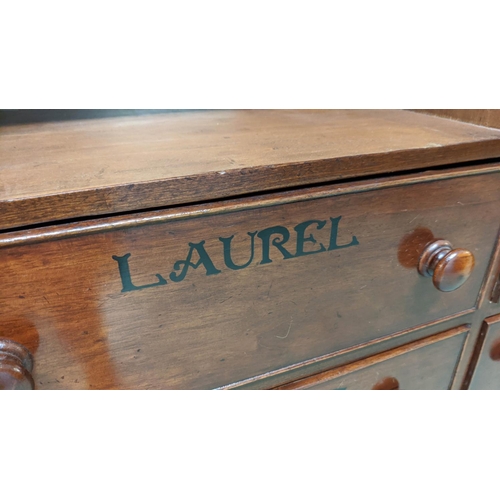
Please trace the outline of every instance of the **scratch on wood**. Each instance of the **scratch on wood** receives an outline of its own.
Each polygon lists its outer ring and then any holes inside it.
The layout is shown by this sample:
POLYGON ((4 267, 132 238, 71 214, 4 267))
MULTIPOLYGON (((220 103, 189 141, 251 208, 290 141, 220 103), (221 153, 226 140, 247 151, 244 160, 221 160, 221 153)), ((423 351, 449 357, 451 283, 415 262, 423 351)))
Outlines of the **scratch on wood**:
POLYGON ((276 338, 284 339, 287 338, 290 332, 293 321, 293 317, 292 315, 290 322, 288 330, 286 335, 282 337, 283 336, 276 336, 276 338))

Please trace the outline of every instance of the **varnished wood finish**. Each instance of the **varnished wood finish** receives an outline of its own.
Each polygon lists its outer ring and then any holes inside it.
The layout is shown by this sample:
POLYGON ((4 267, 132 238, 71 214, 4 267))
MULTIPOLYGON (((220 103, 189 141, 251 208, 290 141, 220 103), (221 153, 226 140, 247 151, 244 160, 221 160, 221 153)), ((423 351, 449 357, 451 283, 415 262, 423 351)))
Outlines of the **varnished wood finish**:
POLYGON ((34 388, 34 382, 31 373, 33 366, 33 357, 27 348, 20 344, 11 340, 0 338, 0 390, 28 390, 34 388))
POLYGON ((500 389, 500 314, 485 319, 483 323, 477 346, 477 360, 473 360, 474 364, 474 370, 468 388, 472 390, 487 389, 500 389))
POLYGON ((238 382, 227 385, 223 389, 239 390, 252 389, 266 389, 275 388, 293 381, 309 377, 315 374, 358 361, 382 352, 394 349, 450 329, 469 323, 476 315, 475 310, 470 310, 458 314, 394 333, 386 337, 377 339, 326 355, 313 358, 309 360, 264 374, 242 382, 238 382))
POLYGON ((433 283, 436 288, 441 291, 446 292, 454 291, 465 283, 470 276, 474 267, 475 261, 473 254, 469 251, 464 249, 452 249, 451 243, 446 240, 434 240, 425 247, 419 261, 419 272, 424 276, 432 276, 433 283))
POLYGON ((443 333, 411 343, 403 347, 379 354, 349 365, 344 366, 276 388, 279 389, 304 389, 327 390, 352 389, 383 389, 387 390, 402 389, 446 389, 450 387, 468 329, 466 325, 443 333))
POLYGON ((491 158, 500 157, 500 132, 408 111, 317 110, 313 111, 209 111, 83 121, 6 126, 0 129, 0 230, 58 220, 197 202, 310 184, 491 158))
POLYGON ((498 232, 500 199, 500 172, 477 175, 432 181, 432 176, 424 176, 406 186, 374 181, 373 188, 336 196, 336 186, 317 188, 305 200, 283 203, 284 194, 258 197, 259 208, 246 199, 247 206, 232 212, 223 201, 224 211, 197 209, 189 217, 182 211, 157 212, 148 223, 116 229, 113 218, 98 223, 99 231, 58 239, 68 228, 59 225, 54 236, 45 238, 38 232, 38 243, 5 246, 0 252, 4 285, 0 294, 4 331, 31 349, 36 359, 35 376, 38 388, 213 388, 240 381, 391 335, 399 330, 473 309, 498 232), (440 236, 474 251, 477 262, 475 271, 464 286, 449 294, 440 293, 416 271, 422 246, 440 236), (250 258, 250 233, 278 226, 287 228, 291 239, 283 245, 293 257, 287 258, 272 244, 267 264, 262 250, 265 238, 256 237, 254 261, 242 270, 229 270, 224 262, 221 239, 233 237, 231 251, 233 262, 242 267, 250 258), (169 280, 175 262, 186 258, 189 243, 202 242, 219 273, 208 275, 206 267, 190 268, 183 282, 169 280), (331 218, 339 218, 337 249, 294 257, 298 252, 296 226, 307 221, 326 221, 322 230, 312 223, 304 233, 304 251, 312 252, 331 244, 331 218), (158 272, 170 283, 123 293, 116 257, 122 257, 131 253, 129 262, 134 285, 156 284, 158 272), (313 233, 316 243, 307 238, 313 233))
POLYGON ((473 270, 475 263, 474 255, 470 251, 463 249, 454 249, 437 262, 433 275, 433 283, 440 291, 449 292, 455 290, 464 284, 469 278, 473 270))
POLYGON ((398 390, 400 389, 400 385, 398 380, 394 377, 386 377, 381 380, 375 384, 372 388, 374 390, 398 390))
POLYGON ((493 288, 490 297, 490 302, 498 304, 500 301, 500 273, 497 273, 493 288))
POLYGON ((451 109, 447 110, 414 110, 416 111, 424 113, 462 121, 493 128, 500 128, 500 109, 481 110, 475 109, 451 109))
MULTIPOLYGON (((384 188, 391 188, 438 181, 500 172, 500 163, 493 163, 492 165, 444 169, 416 174, 402 175, 395 177, 387 177, 382 180, 354 181, 344 184, 331 184, 327 190, 324 186, 304 188, 281 192, 278 196, 265 195, 234 199, 214 203, 196 204, 180 208, 158 210, 84 221, 24 230, 0 232, 0 248, 18 245, 32 244, 50 240, 71 238, 80 235, 94 234, 106 231, 125 229, 177 220, 236 212, 238 211, 282 205, 315 199, 372 191, 384 188)), ((417 249, 423 250, 430 237, 428 232, 409 235, 411 244, 417 249)), ((411 258, 412 263, 416 262, 413 254, 411 258)), ((401 259, 405 260, 405 255, 401 254, 401 259)))
MULTIPOLYGON (((402 365, 419 377, 427 366, 419 387, 444 387, 461 388, 495 387, 500 349, 498 334, 500 247, 498 243, 500 191, 500 131, 458 122, 462 119, 495 128, 495 110, 454 110, 449 119, 408 111, 221 111, 173 113, 97 120, 0 126, 0 237, 2 336, 36 358, 34 376, 37 388, 267 388, 319 380, 349 366, 349 375, 365 388, 393 390, 409 388, 402 365), (444 295, 416 271, 425 246, 438 238, 450 240, 456 251, 450 264, 460 262, 463 279, 470 271, 470 279, 456 290, 456 272, 450 285, 443 282, 448 268, 442 254, 429 265, 436 287, 452 291, 444 295), (465 339, 464 349, 457 349, 457 338, 465 339), (371 378, 373 367, 385 371, 371 378), (478 262, 472 271, 472 254, 478 262)), ((32 386, 31 369, 10 349, 3 349, 1 386, 32 386)))
POLYGON ((500 233, 498 234, 495 250, 492 255, 490 261, 483 284, 480 291, 475 313, 471 315, 467 321, 471 324, 470 334, 467 337, 466 342, 452 387, 452 389, 467 389, 479 356, 484 337, 484 320, 489 317, 494 316, 500 313, 500 308, 499 304, 492 302, 491 297, 500 268, 500 233))

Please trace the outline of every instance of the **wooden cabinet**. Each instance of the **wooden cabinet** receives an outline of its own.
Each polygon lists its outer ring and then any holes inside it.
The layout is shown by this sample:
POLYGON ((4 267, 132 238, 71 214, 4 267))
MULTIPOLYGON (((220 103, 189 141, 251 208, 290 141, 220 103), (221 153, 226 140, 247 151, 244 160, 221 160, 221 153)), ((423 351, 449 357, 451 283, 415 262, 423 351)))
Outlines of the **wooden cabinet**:
MULTIPOLYGON (((255 111, 184 113, 4 127, 0 135, 2 231, 0 235, 2 338, 29 349, 35 363, 30 371, 37 389, 119 388, 192 389, 227 388, 371 388, 384 380, 397 380, 400 389, 463 387, 478 361, 480 328, 497 276, 500 194, 500 131, 404 111, 255 111)), ((5 372, 8 379, 14 352, 5 350, 5 372)))

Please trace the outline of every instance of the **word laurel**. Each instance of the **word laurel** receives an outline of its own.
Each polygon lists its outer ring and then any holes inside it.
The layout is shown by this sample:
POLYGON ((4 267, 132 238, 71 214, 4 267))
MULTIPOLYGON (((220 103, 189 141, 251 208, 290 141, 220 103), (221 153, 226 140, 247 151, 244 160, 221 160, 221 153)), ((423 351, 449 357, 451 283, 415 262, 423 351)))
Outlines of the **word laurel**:
MULTIPOLYGON (((308 220, 298 224, 293 228, 296 234, 296 242, 293 249, 284 247, 290 241, 290 232, 285 226, 274 226, 258 231, 246 233, 250 238, 250 256, 247 262, 243 264, 236 264, 232 258, 231 243, 235 235, 217 238, 222 244, 223 261, 227 269, 236 271, 246 268, 253 262, 255 255, 256 238, 260 239, 261 255, 260 265, 268 264, 272 262, 270 255, 271 246, 275 247, 285 259, 291 259, 313 254, 359 245, 358 239, 354 235, 348 244, 338 245, 338 233, 341 216, 334 218, 329 217, 329 243, 327 247, 317 241, 312 234, 305 235, 308 228, 315 226, 316 230, 322 230, 327 224, 327 220, 308 220)), ((175 262, 168 278, 173 282, 179 282, 184 280, 190 267, 196 269, 203 265, 207 276, 219 274, 221 270, 216 267, 205 246, 205 240, 197 243, 188 243, 188 249, 186 258, 175 262)), ((113 255, 112 258, 117 262, 122 284, 122 293, 158 286, 168 285, 168 281, 160 274, 155 274, 158 281, 140 286, 133 283, 128 261, 132 254, 128 253, 122 256, 113 255)))

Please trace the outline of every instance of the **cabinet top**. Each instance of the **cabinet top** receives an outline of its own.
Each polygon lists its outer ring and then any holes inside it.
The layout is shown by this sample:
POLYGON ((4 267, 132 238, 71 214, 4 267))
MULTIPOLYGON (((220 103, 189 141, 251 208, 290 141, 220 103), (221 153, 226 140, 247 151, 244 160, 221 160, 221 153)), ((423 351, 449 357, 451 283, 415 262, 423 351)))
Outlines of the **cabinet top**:
POLYGON ((225 110, 221 111, 189 111, 150 115, 4 126, 0 128, 0 230, 79 217, 102 215, 203 201, 370 175, 377 175, 500 157, 500 131, 410 111, 388 110, 225 110))

